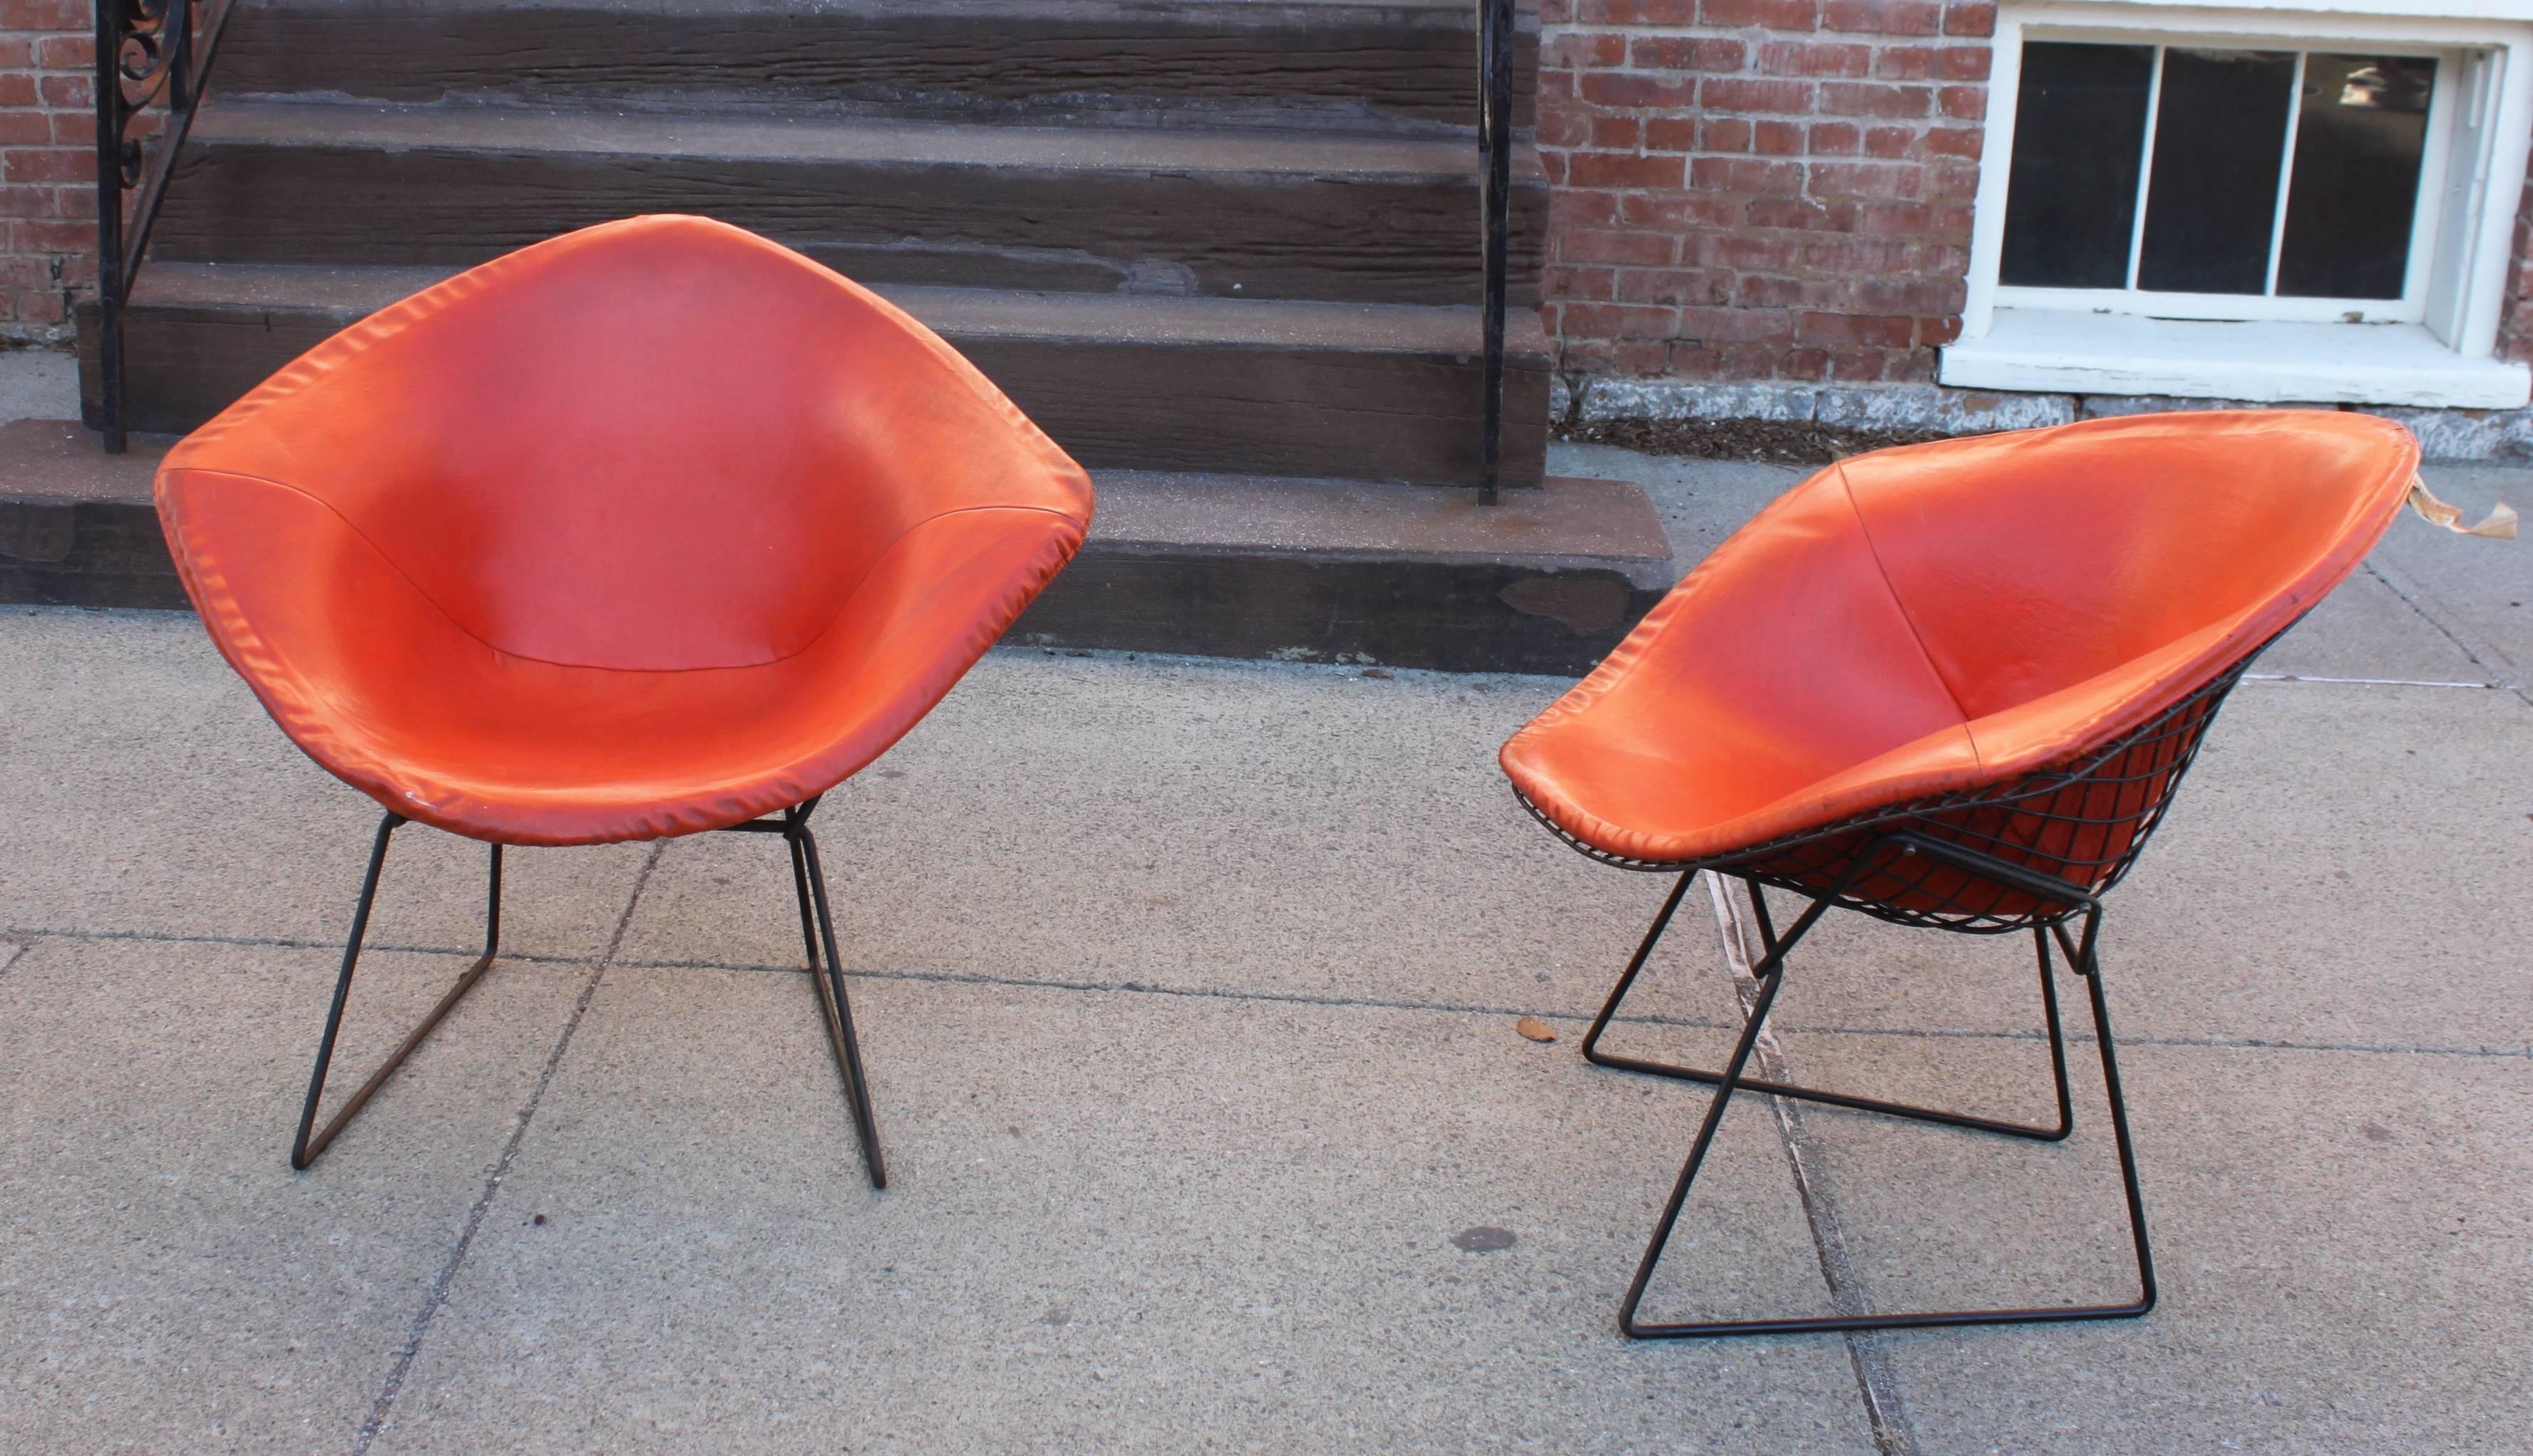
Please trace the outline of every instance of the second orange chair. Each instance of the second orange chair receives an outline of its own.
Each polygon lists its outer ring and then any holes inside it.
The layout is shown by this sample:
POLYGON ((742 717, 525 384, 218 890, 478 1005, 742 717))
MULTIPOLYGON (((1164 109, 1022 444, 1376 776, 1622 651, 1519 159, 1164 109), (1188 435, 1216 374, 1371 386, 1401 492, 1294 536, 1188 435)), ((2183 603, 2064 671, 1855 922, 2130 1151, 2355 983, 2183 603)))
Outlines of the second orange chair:
POLYGON ((2102 898, 2125 874, 2161 817, 2219 706, 2255 655, 2352 571, 2397 511, 2419 462, 2416 442, 2397 425, 2352 413, 2276 411, 2145 417, 1888 450, 1837 463, 1787 494, 1712 553, 1587 678, 1503 745, 1502 762, 1523 803, 1567 844, 1606 864, 1679 877, 1582 1045, 1598 1065, 1717 1085, 1620 1311, 1629 1336, 1678 1337, 2124 1317, 2145 1313, 2156 1300, 2150 1241, 2101 983, 2102 898), (2053 947, 2087 986, 2141 1287, 2137 1299, 2113 1304, 1739 1320, 1646 1321, 1638 1309, 1735 1091, 1746 1089, 2037 1140, 2063 1140, 2073 1118, 2052 961, 2053 947), (2057 1106, 2054 1126, 2033 1127, 1755 1078, 1743 1075, 1797 946, 1833 906, 1911 926, 2033 938, 2057 1106), (1599 1043, 1698 871, 1739 884, 1759 935, 1755 1000, 1720 1073, 1605 1053, 1599 1043), (1803 907, 1781 931, 1771 920, 1762 887, 1792 893, 1803 907))

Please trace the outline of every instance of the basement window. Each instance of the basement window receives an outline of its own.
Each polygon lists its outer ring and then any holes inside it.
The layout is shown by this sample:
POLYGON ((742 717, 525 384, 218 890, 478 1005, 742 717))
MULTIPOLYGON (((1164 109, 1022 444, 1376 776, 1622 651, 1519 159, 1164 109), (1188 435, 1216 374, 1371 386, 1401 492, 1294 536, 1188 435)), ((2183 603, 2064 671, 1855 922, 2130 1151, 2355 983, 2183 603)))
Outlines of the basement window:
POLYGON ((2135 0, 2120 5, 2027 5, 2000 14, 1965 336, 1944 354, 1943 381, 1991 387, 2491 407, 2526 403, 2527 371, 2492 359, 2515 201, 2524 186, 2528 28, 2422 19, 2405 0, 2376 0, 2402 13, 2373 19, 2260 9, 2185 10, 2135 0), (2234 325, 2221 340, 2187 323, 2234 325))

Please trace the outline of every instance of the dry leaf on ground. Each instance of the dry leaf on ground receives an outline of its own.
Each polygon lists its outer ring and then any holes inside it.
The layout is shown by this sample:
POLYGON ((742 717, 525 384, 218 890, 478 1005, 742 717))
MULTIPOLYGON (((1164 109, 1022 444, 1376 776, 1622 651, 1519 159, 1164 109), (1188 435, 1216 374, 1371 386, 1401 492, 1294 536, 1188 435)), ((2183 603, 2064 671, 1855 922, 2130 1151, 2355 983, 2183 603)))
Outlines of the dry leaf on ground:
POLYGON ((1523 1016, 1516 1020, 1515 1029, 1520 1035, 1535 1042, 1555 1042, 1559 1036, 1556 1030, 1545 1021, 1535 1017, 1523 1016))

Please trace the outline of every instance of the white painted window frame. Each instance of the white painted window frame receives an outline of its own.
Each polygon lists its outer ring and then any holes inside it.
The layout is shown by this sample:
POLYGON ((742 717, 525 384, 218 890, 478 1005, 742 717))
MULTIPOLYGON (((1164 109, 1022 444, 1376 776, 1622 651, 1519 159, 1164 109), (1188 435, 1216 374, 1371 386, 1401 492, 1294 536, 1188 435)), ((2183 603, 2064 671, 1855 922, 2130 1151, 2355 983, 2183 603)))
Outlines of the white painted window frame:
POLYGON ((2486 360, 2494 351, 2504 301, 2515 212, 2533 144, 2533 0, 2309 0, 2305 5, 2245 0, 2221 7, 2163 0, 2009 0, 1998 12, 1962 339, 1971 344, 1989 335, 2000 308, 2229 320, 2311 323, 2360 312, 2366 324, 2415 322, 2463 358, 2486 360), (2022 47, 2028 34, 2032 39, 2098 39, 2145 43, 2207 43, 2317 50, 2336 46, 2441 57, 2404 299, 2395 303, 2010 288, 1998 282, 2022 47))
MULTIPOLYGON (((2440 63, 2426 120, 2421 173, 2402 293, 2396 300, 2375 300, 2150 291, 2135 287, 2146 223, 2145 200, 2151 183, 2154 116, 2149 113, 2129 252, 2130 285, 2116 290, 1994 285, 1995 307, 2138 314, 2158 318, 2223 320, 2288 320, 2310 321, 2423 322, 2427 290, 2440 257, 2436 250, 2443 210, 2435 202, 2443 196, 2458 100, 2469 99, 2471 53, 2415 43, 2366 42, 2368 52, 2434 58, 2440 63)), ((2297 86, 2301 87, 2303 57, 2329 43, 2295 40, 2271 32, 2189 35, 2188 43, 2276 49, 2292 46, 2298 54, 2297 86)), ((2290 115, 2269 245, 2269 286, 2273 288, 2290 190, 2284 183, 2293 166, 2297 94, 2290 94, 2290 115)), ((2023 29, 2024 41, 2141 42, 2135 31, 2034 25, 2023 29)), ((2159 46, 2150 107, 2158 91, 2164 47, 2159 46)), ((2003 225, 2001 197, 1996 227, 2001 252, 2003 225)), ((2157 30, 2154 40, 2170 38, 2157 30)))

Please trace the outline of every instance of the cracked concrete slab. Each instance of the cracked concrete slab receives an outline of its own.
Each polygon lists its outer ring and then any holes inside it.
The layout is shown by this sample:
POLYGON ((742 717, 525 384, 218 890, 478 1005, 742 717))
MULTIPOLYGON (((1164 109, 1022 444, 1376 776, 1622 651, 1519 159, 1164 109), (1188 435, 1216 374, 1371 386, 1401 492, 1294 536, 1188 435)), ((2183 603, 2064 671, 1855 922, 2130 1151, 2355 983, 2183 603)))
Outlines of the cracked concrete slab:
MULTIPOLYGON (((1327 1448, 1871 1451, 1842 1348, 1629 1347, 1612 1336, 1613 1313, 1697 1096, 1583 1068, 1567 1046, 1533 1045, 1493 1017, 867 979, 853 986, 893 1179, 886 1194, 868 1192, 805 978, 795 973, 616 967, 608 975, 376 1449, 389 1451, 484 1447, 736 1449, 825 1443, 874 1450, 1327 1448)), ((1683 1261, 1710 1301, 1770 1309, 1818 1299, 1818 1269, 1777 1147, 1754 1124, 1717 1154, 1725 1211, 1683 1244, 1683 1261)))
MULTIPOLYGON (((2513 690, 2533 702, 2533 540, 2498 541, 2459 537, 2404 515, 2369 559, 2378 574, 2513 690)), ((2434 468, 2423 472, 2433 490, 2476 520, 2503 499, 2521 512, 2533 513, 2533 471, 2483 466, 2434 468)))
MULTIPOLYGON (((187 942, 44 938, 0 977, 0 1198, 10 1236, 0 1243, 0 1450, 348 1450, 514 1123, 588 968, 534 964, 498 966, 308 1174, 292 1174, 286 1156, 336 965, 326 952, 187 942)), ((452 957, 381 954, 364 962, 337 1063, 358 1081, 465 962, 452 957)))
MULTIPOLYGON (((0 832, 0 927, 224 936, 340 945, 382 811, 372 799, 329 776, 293 747, 187 613, 0 607, 0 680, 8 682, 7 731, 0 734, 0 781, 9 785, 0 832)), ((511 851, 505 862, 505 937, 515 952, 586 959, 601 947, 644 851, 638 845, 511 851)), ((372 931, 376 944, 452 950, 481 945, 485 868, 483 847, 417 825, 397 832, 372 931)))
MULTIPOLYGON (((2533 1174, 2533 1061, 2492 1057, 2128 1045, 2120 1053, 2163 1299, 2145 1320, 1884 1338, 1922 1449, 2087 1453, 2110 1450, 2481 1452, 2513 1444, 2504 1431, 2533 1428, 2533 1398, 2520 1379, 2519 1333, 2533 1318, 2533 1225, 2519 1193, 2533 1174)), ((1806 1123, 1811 1152, 1876 1301, 1886 1307, 2127 1298, 2135 1289, 2098 1077, 2090 1045, 2076 1050, 2076 1136, 2063 1145, 2028 1143, 1856 1114, 1816 1111, 1806 1123)), ((1796 1055, 1799 1072, 1936 1105, 2044 1099, 2030 1047, 1995 1040, 1815 1036, 1796 1055)))
MULTIPOLYGON (((795 965, 800 953, 779 853, 735 835, 665 847, 601 987, 399 1387, 380 1446, 804 1446, 848 1428, 877 1448, 1199 1444, 1872 1449, 1858 1368, 1882 1386, 1889 1449, 2163 1448, 2425 1449, 2524 1424, 2475 1310, 2514 1310, 2525 1061, 2185 1044, 2304 1039, 2525 1048, 2519 1019, 2522 704, 2494 691, 2247 685, 2136 880, 2113 896, 2112 985, 2173 1304, 2123 1335, 2022 1331, 1656 1347, 1620 1343, 1614 1310, 1706 1094, 1581 1066, 1574 1043, 1667 886, 1575 857, 1525 819, 1491 766, 1495 746, 1563 682, 1002 651, 822 820, 898 1189, 870 1199, 802 977, 662 961, 795 965), (2424 1249, 2449 1215, 2500 1233, 2481 1265, 2424 1249), (1511 1012, 1546 1014, 1563 1039, 1541 1047, 1511 1033, 1511 1012)), ((344 1449, 357 1442, 588 973, 585 961, 505 962, 306 1181, 281 1161, 373 813, 287 748, 181 616, 3 612, 0 666, 38 692, 12 702, 0 758, 0 938, 31 947, 0 971, 0 1208, 34 1236, 0 1250, 0 1304, 90 1301, 122 1323, 0 1317, 0 1446, 61 1447, 65 1419, 147 1446, 344 1449), (208 943, 260 928, 308 939, 304 948, 208 943), (224 831, 236 844, 213 866, 176 856, 224 831), (30 935, 65 920, 139 940, 30 935), (85 840, 96 804, 126 823, 85 840)), ((2078 1140, 1989 1167, 1994 1138, 1897 1147, 1877 1120, 1808 1115, 1802 1129, 1858 1266, 1893 1293, 2112 1274, 2116 1204, 2079 1047, 2078 1140)), ((2036 1112, 2045 1081, 2037 1022, 2027 949, 1918 933, 1922 954, 1877 944, 1788 987, 1786 1051, 1799 1072, 2036 1112)), ((1772 1118, 1737 1115, 1653 1308, 1760 1313, 1822 1302, 1821 1257, 1772 1118)), ((1707 905, 1691 899, 1620 1034, 1632 1046, 1720 1054, 1735 1008, 1707 905)), ((640 878, 640 851, 568 851, 512 902, 513 939, 547 957, 605 947, 640 878)), ((398 937, 473 944, 481 850, 420 840, 398 937)), ((363 1067, 464 959, 379 957, 344 1064, 363 1067)))

